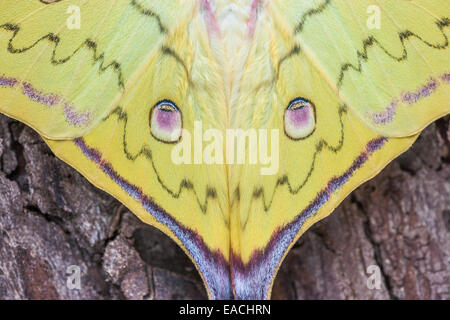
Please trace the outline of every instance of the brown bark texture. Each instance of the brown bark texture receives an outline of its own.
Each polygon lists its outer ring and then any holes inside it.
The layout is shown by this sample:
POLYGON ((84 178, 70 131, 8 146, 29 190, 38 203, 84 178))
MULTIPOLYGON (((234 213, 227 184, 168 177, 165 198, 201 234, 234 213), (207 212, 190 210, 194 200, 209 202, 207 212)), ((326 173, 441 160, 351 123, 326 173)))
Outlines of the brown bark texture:
MULTIPOLYGON (((190 260, 174 242, 156 229, 141 222, 115 199, 94 187, 72 168, 56 158, 38 135, 29 128, 4 116, 0 116, 0 299, 202 299, 207 297, 199 276, 190 260), (80 289, 67 284, 71 275, 70 266, 76 266, 81 274, 80 289)), ((312 227, 295 245, 282 265, 273 288, 272 299, 450 299, 450 117, 438 121, 425 130, 413 148, 390 164, 379 175, 356 190, 339 206, 331 216, 312 227), (379 275, 380 285, 376 287, 368 285, 374 275, 379 275)))

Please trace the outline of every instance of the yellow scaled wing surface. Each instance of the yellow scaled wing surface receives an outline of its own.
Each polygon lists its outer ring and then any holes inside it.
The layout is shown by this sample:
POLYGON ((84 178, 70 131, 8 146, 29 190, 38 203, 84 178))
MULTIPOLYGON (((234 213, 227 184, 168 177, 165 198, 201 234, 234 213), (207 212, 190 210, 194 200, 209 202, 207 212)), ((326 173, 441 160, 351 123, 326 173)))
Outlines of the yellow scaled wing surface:
POLYGON ((0 111, 29 125, 41 134, 56 155, 79 171, 95 185, 116 197, 143 221, 159 228, 177 242, 191 258, 202 276, 210 298, 221 299, 269 298, 274 277, 289 248, 312 224, 329 215, 352 190, 375 175, 393 159, 410 147, 424 126, 450 112, 450 51, 449 47, 450 5, 446 0, 427 1, 387 0, 368 1, 320 0, 245 0, 241 1, 213 0, 158 1, 142 0, 73 0, 69 1, 3 0, 0 5, 0 111))

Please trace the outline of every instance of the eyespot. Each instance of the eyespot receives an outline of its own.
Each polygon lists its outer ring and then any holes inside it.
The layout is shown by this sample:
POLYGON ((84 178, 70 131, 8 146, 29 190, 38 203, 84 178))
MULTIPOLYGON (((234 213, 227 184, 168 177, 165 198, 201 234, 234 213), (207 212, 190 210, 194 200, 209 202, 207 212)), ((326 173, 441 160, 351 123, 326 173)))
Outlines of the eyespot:
POLYGON ((172 101, 168 100, 164 100, 157 103, 152 109, 150 116, 150 123, 151 133, 154 138, 162 142, 169 143, 174 143, 179 141, 181 137, 182 129, 182 120, 181 113, 176 105, 172 101))
POLYGON ((297 98, 291 101, 285 112, 284 119, 284 128, 286 135, 290 138, 294 140, 300 140, 308 137, 314 132, 316 123, 315 112, 315 108, 314 104, 307 100, 303 98, 297 98))

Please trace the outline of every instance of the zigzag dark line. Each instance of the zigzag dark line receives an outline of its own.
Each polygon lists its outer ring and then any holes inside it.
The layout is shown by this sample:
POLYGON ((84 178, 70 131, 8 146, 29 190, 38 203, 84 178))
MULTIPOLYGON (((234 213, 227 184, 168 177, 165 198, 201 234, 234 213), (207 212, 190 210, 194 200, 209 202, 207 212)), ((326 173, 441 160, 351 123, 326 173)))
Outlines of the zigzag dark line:
POLYGON ((309 10, 304 14, 302 16, 299 23, 298 24, 295 28, 294 31, 295 34, 302 32, 305 24, 308 18, 312 16, 317 15, 321 13, 331 4, 331 0, 325 0, 324 2, 317 7, 309 10))
POLYGON ((99 74, 100 74, 106 71, 111 67, 117 75, 118 79, 118 86, 124 90, 124 85, 123 76, 120 63, 114 60, 104 67, 104 59, 105 61, 104 53, 98 54, 97 43, 90 39, 86 39, 72 54, 64 58, 58 59, 56 57, 56 51, 61 40, 60 37, 52 33, 49 33, 36 41, 30 46, 22 48, 14 48, 13 42, 17 35, 21 29, 18 25, 7 23, 0 26, 0 28, 14 33, 9 40, 7 50, 12 54, 18 54, 23 53, 33 48, 43 40, 47 40, 55 45, 54 46, 50 62, 54 65, 60 65, 67 62, 82 49, 86 48, 92 51, 93 55, 93 66, 100 61, 99 70, 99 74))
MULTIPOLYGON (((344 142, 344 130, 343 115, 347 113, 347 108, 344 104, 338 108, 339 120, 341 127, 340 134, 340 138, 336 146, 331 145, 324 139, 320 139, 316 147, 311 165, 307 175, 303 181, 296 187, 293 187, 287 175, 284 175, 278 178, 274 189, 270 198, 270 200, 266 205, 266 198, 263 187, 255 188, 252 195, 252 200, 256 200, 261 198, 263 203, 264 208, 264 212, 267 213, 272 205, 275 194, 279 186, 287 185, 290 194, 295 195, 306 185, 311 177, 313 172, 315 168, 315 164, 317 160, 317 156, 325 149, 331 151, 336 154, 342 149, 344 142)), ((240 199, 239 189, 236 189, 234 196, 240 199)), ((242 226, 244 231, 248 221, 249 215, 247 213, 247 219, 242 226)))
MULTIPOLYGON (((161 33, 166 33, 167 31, 166 27, 163 25, 160 16, 151 10, 146 8, 136 0, 131 0, 130 5, 134 8, 140 13, 146 16, 152 17, 152 18, 156 19, 157 22, 161 33)), ((51 4, 62 1, 60 0, 38 0, 41 2, 45 4, 51 4)))
POLYGON ((152 18, 156 19, 161 33, 167 33, 167 29, 162 23, 160 16, 151 10, 146 8, 136 0, 131 0, 130 5, 134 8, 140 13, 146 16, 152 17, 152 18))
POLYGON ((368 49, 376 45, 387 55, 394 60, 398 62, 405 61, 408 57, 408 52, 406 48, 405 41, 413 37, 417 39, 429 47, 440 50, 447 48, 449 45, 449 40, 447 36, 444 31, 444 28, 450 25, 450 18, 443 18, 442 20, 435 22, 443 36, 444 40, 443 44, 434 44, 429 42, 418 35, 409 30, 403 31, 398 33, 399 39, 401 43, 403 48, 403 52, 400 56, 396 56, 387 50, 375 37, 371 36, 363 41, 363 48, 362 52, 358 50, 357 52, 358 62, 357 66, 350 63, 346 63, 341 66, 337 84, 337 88, 340 89, 346 72, 350 69, 352 69, 360 73, 362 72, 362 67, 363 61, 368 62, 368 49))
MULTIPOLYGON (((178 191, 174 191, 165 185, 154 163, 151 150, 147 146, 143 146, 136 154, 132 154, 128 149, 126 140, 126 136, 128 117, 121 107, 116 107, 109 115, 102 120, 107 121, 111 116, 116 115, 119 121, 124 121, 124 131, 122 138, 123 151, 127 159, 134 162, 138 158, 143 156, 150 161, 159 183, 162 187, 167 192, 175 199, 179 198, 184 190, 192 190, 196 198, 196 200, 203 214, 206 214, 208 206, 209 199, 216 199, 217 195, 217 190, 213 187, 207 187, 205 201, 202 203, 194 187, 193 183, 189 180, 183 179, 180 183, 178 191)), ((313 157, 312 163, 307 175, 302 183, 295 187, 290 183, 289 178, 285 175, 279 178, 273 191, 270 200, 267 205, 263 187, 255 188, 252 195, 253 200, 257 200, 258 198, 262 198, 265 212, 269 211, 272 204, 277 189, 281 186, 287 184, 289 192, 294 195, 298 193, 308 182, 315 168, 315 164, 318 156, 325 148, 337 154, 342 147, 344 142, 344 131, 343 114, 347 113, 347 106, 341 106, 338 110, 340 125, 341 123, 340 138, 338 144, 335 146, 330 145, 326 140, 322 139, 317 144, 313 157)), ((233 194, 233 199, 231 203, 231 208, 235 202, 240 200, 240 192, 238 187, 233 194)))
MULTIPOLYGON (((294 34, 297 34, 302 32, 306 24, 307 20, 313 16, 319 15, 320 14, 331 4, 331 0, 325 0, 324 2, 317 7, 311 9, 304 13, 300 19, 300 21, 294 29, 294 34)), ((277 65, 277 80, 279 77, 279 71, 281 66, 285 61, 301 52, 301 47, 297 44, 296 44, 289 53, 282 57, 279 61, 277 65)))
POLYGON ((149 149, 147 145, 143 146, 140 151, 133 155, 128 149, 126 139, 127 125, 128 121, 128 117, 121 107, 117 107, 105 118, 102 120, 104 121, 108 120, 111 116, 116 115, 119 121, 123 121, 124 125, 124 129, 122 139, 123 151, 127 159, 133 162, 139 157, 143 156, 150 161, 153 169, 157 177, 157 180, 164 190, 170 194, 170 196, 176 199, 180 197, 180 196, 184 190, 190 190, 194 193, 197 202, 203 214, 206 214, 207 210, 208 204, 209 199, 217 199, 217 192, 215 188, 211 187, 207 187, 205 201, 202 203, 196 191, 192 182, 184 178, 180 183, 178 191, 174 191, 169 188, 163 181, 156 167, 153 159, 151 150, 149 149))
POLYGON ((163 55, 168 55, 172 57, 180 64, 181 64, 186 74, 186 76, 189 81, 191 85, 194 85, 191 80, 190 77, 188 68, 180 56, 172 49, 167 46, 163 46, 162 45, 161 50, 163 53, 163 55))
POLYGON ((299 54, 301 51, 301 50, 300 46, 296 44, 290 52, 286 55, 281 58, 278 63, 277 68, 276 76, 276 80, 278 80, 280 74, 280 70, 281 66, 285 61, 294 56, 299 54))

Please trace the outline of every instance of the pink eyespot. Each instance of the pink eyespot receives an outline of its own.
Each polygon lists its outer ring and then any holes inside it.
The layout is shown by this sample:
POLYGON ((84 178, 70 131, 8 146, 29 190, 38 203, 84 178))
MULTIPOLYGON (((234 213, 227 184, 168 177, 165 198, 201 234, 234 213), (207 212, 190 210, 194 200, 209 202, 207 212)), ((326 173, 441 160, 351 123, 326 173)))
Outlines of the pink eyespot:
POLYGON ((306 138, 314 132, 316 124, 315 111, 315 106, 309 101, 305 99, 301 98, 297 98, 291 101, 285 112, 284 119, 284 128, 286 135, 290 138, 294 140, 298 140, 306 138))
POLYGON ((168 100, 164 100, 157 103, 152 109, 150 116, 150 124, 151 132, 154 138, 162 142, 170 143, 174 143, 179 141, 181 137, 182 129, 182 120, 181 113, 176 105, 172 101, 168 100))

